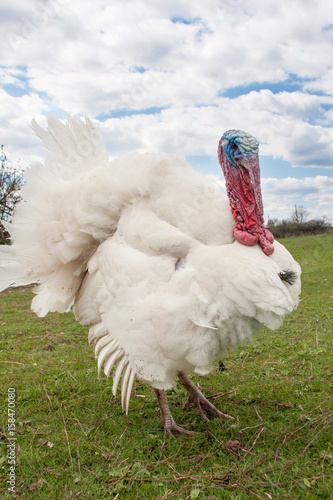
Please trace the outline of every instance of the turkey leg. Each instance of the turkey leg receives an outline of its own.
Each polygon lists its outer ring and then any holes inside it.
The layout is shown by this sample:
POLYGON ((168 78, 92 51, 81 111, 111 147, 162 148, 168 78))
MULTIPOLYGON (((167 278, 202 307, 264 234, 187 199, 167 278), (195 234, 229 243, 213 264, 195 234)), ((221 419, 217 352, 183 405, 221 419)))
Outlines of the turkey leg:
POLYGON ((187 430, 182 426, 177 425, 174 420, 169 409, 166 396, 163 390, 154 389, 157 399, 159 406, 163 424, 163 426, 168 435, 173 437, 178 436, 183 434, 188 435, 193 435, 193 432, 187 430))
POLYGON ((203 410, 213 415, 215 415, 221 418, 230 419, 234 418, 220 411, 210 402, 206 398, 190 379, 183 371, 179 371, 178 374, 180 383, 188 390, 189 396, 183 408, 188 408, 192 402, 196 406, 198 415, 206 422, 209 421, 203 410))

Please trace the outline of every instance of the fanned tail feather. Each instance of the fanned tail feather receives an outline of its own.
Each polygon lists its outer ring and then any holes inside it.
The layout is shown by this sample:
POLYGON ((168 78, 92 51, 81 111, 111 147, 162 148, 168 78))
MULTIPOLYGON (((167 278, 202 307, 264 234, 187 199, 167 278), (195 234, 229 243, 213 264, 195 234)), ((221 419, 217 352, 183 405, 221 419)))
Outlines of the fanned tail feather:
POLYGON ((84 123, 78 116, 72 116, 67 114, 67 122, 65 125, 52 114, 48 119, 48 130, 45 130, 39 126, 35 120, 32 121, 32 127, 36 135, 42 140, 44 145, 50 152, 46 160, 46 166, 57 173, 62 175, 63 179, 79 175, 99 165, 105 164, 108 160, 108 154, 103 140, 98 131, 90 120, 86 118, 84 123))
POLYGON ((48 119, 48 130, 43 130, 34 120, 31 127, 41 139, 50 152, 45 161, 45 165, 37 162, 27 169, 26 174, 27 181, 21 192, 24 201, 17 205, 12 224, 6 225, 14 244, 8 248, 0 248, 0 291, 10 286, 18 286, 33 283, 41 284, 38 294, 33 303, 34 310, 40 317, 51 311, 65 312, 71 307, 82 280, 88 259, 100 241, 112 233, 116 220, 112 213, 108 215, 105 205, 104 191, 110 192, 110 186, 106 179, 109 167, 109 162, 106 147, 99 133, 90 120, 83 121, 77 116, 67 116, 67 123, 63 124, 55 117, 51 115, 48 119), (96 180, 96 187, 101 203, 93 194, 91 188, 92 179, 96 180), (92 199, 90 210, 86 210, 90 195, 92 199), (104 176, 99 172, 102 168, 104 176))

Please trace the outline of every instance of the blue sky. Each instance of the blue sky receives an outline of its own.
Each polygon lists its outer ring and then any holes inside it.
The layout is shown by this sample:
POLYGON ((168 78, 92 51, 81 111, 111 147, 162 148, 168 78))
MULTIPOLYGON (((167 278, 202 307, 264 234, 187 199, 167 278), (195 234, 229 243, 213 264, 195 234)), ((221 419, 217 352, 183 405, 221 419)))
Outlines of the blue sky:
POLYGON ((193 168, 215 179, 224 187, 216 155, 217 144, 224 130, 237 127, 256 136, 260 142, 262 185, 266 217, 288 218, 295 204, 304 206, 312 217, 333 217, 333 5, 325 0, 310 1, 302 0, 279 1, 211 0, 194 2, 189 0, 115 0, 111 2, 80 0, 19 0, 2 6, 2 34, 0 76, 0 99, 1 109, 0 140, 9 158, 15 163, 20 159, 23 166, 44 156, 45 152, 31 130, 30 123, 34 117, 42 125, 50 112, 63 119, 66 112, 90 116, 104 136, 111 158, 133 151, 168 152, 184 156, 193 168))

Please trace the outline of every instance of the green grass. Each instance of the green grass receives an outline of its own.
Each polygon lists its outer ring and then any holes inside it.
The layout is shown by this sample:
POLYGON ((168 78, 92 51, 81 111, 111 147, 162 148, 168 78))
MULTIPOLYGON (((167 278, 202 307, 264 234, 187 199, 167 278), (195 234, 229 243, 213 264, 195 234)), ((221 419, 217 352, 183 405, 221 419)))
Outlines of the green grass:
POLYGON ((16 392, 16 446, 17 460, 15 498, 34 499, 197 499, 201 500, 258 498, 263 499, 333 499, 333 410, 332 406, 333 286, 333 235, 283 240, 303 268, 303 293, 299 308, 285 320, 283 327, 273 332, 265 330, 258 335, 254 343, 240 348, 223 360, 228 371, 219 372, 217 367, 207 378, 192 377, 219 408, 235 417, 233 422, 213 418, 207 423, 202 422, 193 409, 181 410, 186 397, 182 387, 169 391, 170 407, 176 421, 198 432, 195 437, 165 438, 156 401, 152 389, 139 383, 135 386, 128 416, 122 414, 119 400, 112 397, 110 381, 97 377, 97 368, 92 349, 87 343, 87 329, 77 324, 71 314, 51 314, 40 320, 30 311, 31 289, 0 294, 1 433, 0 476, 0 498, 8 497, 7 484, 8 466, 6 453, 9 435, 7 409, 7 389, 13 387, 16 392), (238 451, 232 452, 226 445, 229 440, 241 442, 238 451))

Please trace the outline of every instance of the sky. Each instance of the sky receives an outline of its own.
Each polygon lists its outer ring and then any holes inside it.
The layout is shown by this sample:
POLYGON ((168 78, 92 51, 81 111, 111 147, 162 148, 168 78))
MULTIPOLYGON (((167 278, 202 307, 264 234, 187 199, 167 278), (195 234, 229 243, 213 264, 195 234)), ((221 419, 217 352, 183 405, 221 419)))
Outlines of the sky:
POLYGON ((102 134, 112 158, 134 151, 167 152, 184 156, 194 169, 223 183, 216 152, 219 139, 227 129, 240 129, 255 135, 260 142, 260 159, 265 218, 289 218, 296 205, 306 208, 310 218, 333 217, 333 4, 325 0, 265 0, 111 0, 28 0, 0 1, 1 42, 0 47, 0 140, 10 161, 15 164, 19 161, 23 168, 33 161, 42 159, 46 152, 29 125, 34 117, 42 126, 51 112, 63 120, 66 112, 90 117, 102 134))

